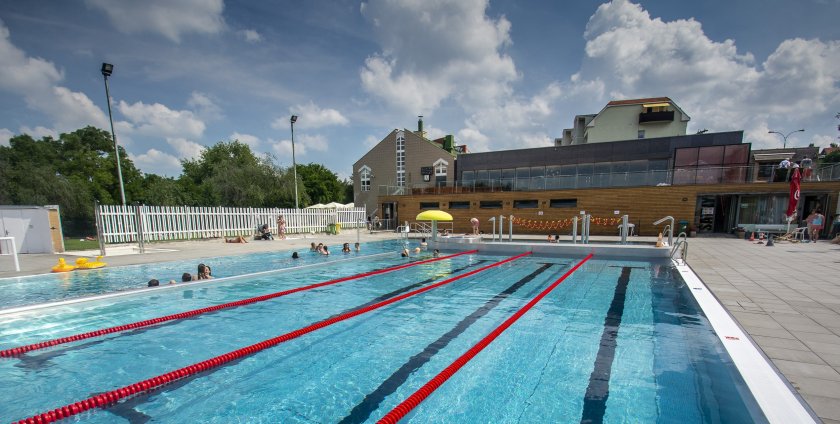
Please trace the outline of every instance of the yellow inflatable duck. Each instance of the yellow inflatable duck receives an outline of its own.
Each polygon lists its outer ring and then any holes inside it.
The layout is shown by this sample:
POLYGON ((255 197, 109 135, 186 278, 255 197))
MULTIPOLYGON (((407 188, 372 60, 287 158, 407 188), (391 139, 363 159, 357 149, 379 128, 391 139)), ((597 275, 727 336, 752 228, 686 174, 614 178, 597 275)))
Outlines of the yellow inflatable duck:
POLYGON ((66 263, 64 258, 59 258, 58 260, 58 264, 53 267, 52 267, 51 271, 55 273, 62 272, 66 272, 73 271, 77 267, 66 263))
POLYGON ((76 267, 79 269, 94 269, 101 268, 107 265, 107 264, 101 261, 102 256, 97 256, 96 261, 90 261, 86 258, 80 258, 76 260, 76 267))

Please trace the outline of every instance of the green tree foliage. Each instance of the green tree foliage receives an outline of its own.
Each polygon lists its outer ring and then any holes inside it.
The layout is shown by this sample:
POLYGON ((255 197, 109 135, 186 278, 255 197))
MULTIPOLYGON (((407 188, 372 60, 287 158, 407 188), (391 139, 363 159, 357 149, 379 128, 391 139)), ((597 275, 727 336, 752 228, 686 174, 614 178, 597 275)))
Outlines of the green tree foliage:
MULTIPOLYGON (((57 140, 49 136, 36 140, 25 134, 12 137, 8 147, 0 147, 0 204, 33 205, 58 204, 61 208, 62 216, 67 223, 66 230, 69 234, 80 233, 89 234, 92 230, 94 200, 109 204, 120 203, 119 183, 116 176, 116 163, 112 140, 109 133, 93 127, 88 127, 69 133, 62 133, 57 140)), ((120 153, 127 200, 141 191, 142 176, 121 147, 120 153)))
POLYGON ((347 203, 352 201, 352 188, 351 186, 349 200, 347 194, 347 183, 339 180, 337 175, 322 165, 320 164, 310 163, 309 165, 297 165, 298 180, 302 182, 305 187, 306 192, 313 203, 327 203, 334 202, 347 203))
MULTIPOLYGON (((196 196, 195 205, 214 206, 294 207, 294 187, 291 172, 276 166, 271 156, 257 157, 246 144, 236 141, 219 143, 204 150, 198 159, 182 161, 183 171, 181 178, 183 186, 192 187, 192 191, 196 196)), ((299 187, 302 206, 307 203, 309 199, 304 189, 299 187)))
POLYGON ((826 155, 821 160, 822 163, 840 163, 840 150, 836 150, 826 155))

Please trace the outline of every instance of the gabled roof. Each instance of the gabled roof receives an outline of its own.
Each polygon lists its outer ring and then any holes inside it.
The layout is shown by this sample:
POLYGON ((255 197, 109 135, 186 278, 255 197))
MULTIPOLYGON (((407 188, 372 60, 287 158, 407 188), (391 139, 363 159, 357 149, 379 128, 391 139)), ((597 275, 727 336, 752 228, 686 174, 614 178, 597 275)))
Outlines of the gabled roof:
POLYGON ((667 97, 656 97, 652 98, 633 99, 621 100, 616 100, 608 102, 606 106, 591 120, 587 127, 591 127, 595 125, 598 115, 602 114, 607 108, 612 107, 634 105, 640 105, 656 103, 669 103, 680 112, 685 121, 689 121, 690 117, 672 100, 667 97))

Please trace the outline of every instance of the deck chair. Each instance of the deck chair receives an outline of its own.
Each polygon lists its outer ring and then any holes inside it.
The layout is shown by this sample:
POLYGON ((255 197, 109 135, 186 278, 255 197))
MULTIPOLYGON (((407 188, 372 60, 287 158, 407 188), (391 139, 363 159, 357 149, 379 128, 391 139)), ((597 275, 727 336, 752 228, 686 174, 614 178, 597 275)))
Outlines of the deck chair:
POLYGON ((774 238, 777 241, 787 241, 792 243, 796 243, 804 241, 804 237, 807 232, 807 227, 799 227, 794 230, 783 235, 774 238))

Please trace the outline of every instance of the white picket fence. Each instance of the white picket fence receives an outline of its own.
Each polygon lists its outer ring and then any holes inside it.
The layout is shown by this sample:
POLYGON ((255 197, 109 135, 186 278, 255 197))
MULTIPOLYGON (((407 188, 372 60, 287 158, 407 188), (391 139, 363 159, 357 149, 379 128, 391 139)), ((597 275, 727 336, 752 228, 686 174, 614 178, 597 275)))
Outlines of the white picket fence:
POLYGON ((252 238, 258 227, 267 224, 274 235, 278 234, 277 223, 278 218, 281 214, 286 222, 286 234, 321 232, 327 231, 331 224, 340 224, 341 228, 366 227, 365 207, 338 209, 295 209, 261 208, 205 207, 177 207, 138 205, 133 206, 113 205, 99 205, 96 211, 99 232, 105 243, 122 243, 139 241, 141 232, 143 241, 181 240, 239 236, 243 236, 248 239, 252 238))

